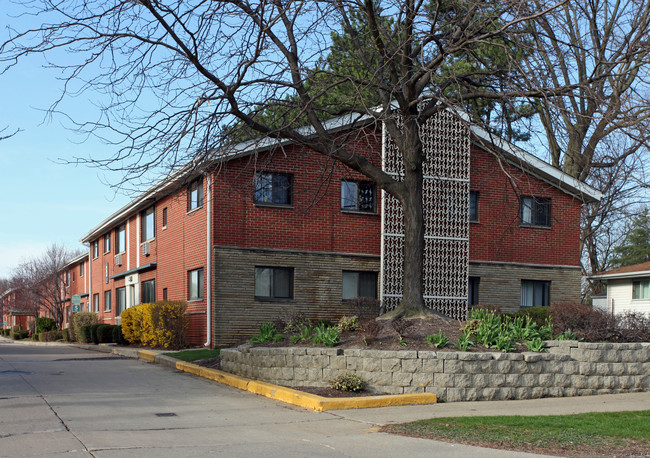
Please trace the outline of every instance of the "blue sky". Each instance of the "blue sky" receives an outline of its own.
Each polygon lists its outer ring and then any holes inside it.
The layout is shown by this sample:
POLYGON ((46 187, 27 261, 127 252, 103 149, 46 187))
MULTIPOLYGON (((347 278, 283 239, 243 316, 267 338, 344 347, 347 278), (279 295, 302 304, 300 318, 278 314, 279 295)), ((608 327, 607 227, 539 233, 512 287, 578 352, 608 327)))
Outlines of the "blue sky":
MULTIPOLYGON (((22 261, 42 253, 49 244, 56 242, 74 248, 82 248, 79 240, 88 230, 129 201, 129 196, 117 194, 106 182, 115 182, 120 178, 89 167, 59 164, 59 159, 70 160, 76 156, 109 155, 116 147, 104 145, 97 140, 81 137, 63 127, 64 117, 46 119, 43 110, 50 106, 60 92, 61 84, 52 72, 42 68, 42 58, 31 58, 0 77, 0 129, 7 127, 7 132, 22 129, 14 137, 0 141, 0 249, 0 278, 9 277, 12 269, 22 261)), ((64 110, 80 119, 95 119, 96 109, 88 98, 84 96, 66 100, 64 110)), ((6 36, 6 24, 16 22, 4 12, 0 14, 0 40, 6 36)))

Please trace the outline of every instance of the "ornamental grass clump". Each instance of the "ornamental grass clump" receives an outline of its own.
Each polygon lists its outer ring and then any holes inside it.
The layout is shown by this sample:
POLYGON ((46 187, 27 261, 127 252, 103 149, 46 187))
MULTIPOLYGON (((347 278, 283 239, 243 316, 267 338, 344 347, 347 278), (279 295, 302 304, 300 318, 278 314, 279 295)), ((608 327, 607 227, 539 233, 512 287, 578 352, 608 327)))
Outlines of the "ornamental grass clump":
POLYGON ((356 392, 363 390, 365 386, 365 382, 361 378, 355 374, 349 373, 345 373, 338 376, 331 380, 330 381, 330 388, 341 391, 356 392))

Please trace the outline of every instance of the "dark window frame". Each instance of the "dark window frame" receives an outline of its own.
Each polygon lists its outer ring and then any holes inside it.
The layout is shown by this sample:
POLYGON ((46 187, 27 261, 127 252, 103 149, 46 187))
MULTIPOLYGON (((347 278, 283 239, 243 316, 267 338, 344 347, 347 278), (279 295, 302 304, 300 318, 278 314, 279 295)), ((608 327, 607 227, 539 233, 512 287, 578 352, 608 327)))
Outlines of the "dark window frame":
POLYGON ((362 180, 346 180, 341 180, 341 210, 345 211, 377 214, 377 190, 376 183, 372 181, 362 180), (354 200, 345 197, 346 188, 350 183, 354 185, 354 200), (368 198, 363 196, 364 191, 370 193, 370 202, 364 202, 368 198))
POLYGON ((551 227, 551 217, 552 199, 544 197, 522 196, 520 199, 520 225, 526 227, 551 227), (525 217, 525 212, 528 208, 530 212, 530 219, 528 222, 525 217))
POLYGON ((269 206, 292 207, 293 203, 293 197, 294 179, 293 174, 289 173, 273 172, 255 172, 253 199, 255 205, 269 206), (284 183, 280 183, 283 179, 284 183))
POLYGON ((162 211, 162 227, 164 230, 167 226, 168 218, 168 208, 166 207, 164 207, 162 211))
POLYGON ((378 272, 374 271, 342 270, 342 279, 341 296, 343 301, 352 300, 360 298, 378 299, 378 288, 377 284, 378 278, 378 272), (345 281, 346 274, 350 274, 357 275, 356 294, 355 296, 345 297, 345 288, 342 286, 345 281), (367 283, 373 285, 373 296, 363 295, 362 289, 365 281, 369 282, 367 283))
POLYGON ((265 266, 255 266, 254 273, 254 296, 256 300, 267 301, 282 301, 293 300, 294 296, 294 276, 295 272, 293 267, 265 266), (269 295, 258 295, 258 275, 261 275, 263 270, 270 270, 269 287, 269 295), (279 272, 287 273, 288 285, 284 285, 289 292, 288 296, 282 296, 277 292, 278 288, 278 283, 281 279, 278 275, 279 272))
POLYGON ((144 210, 140 213, 141 221, 141 242, 145 242, 151 240, 155 238, 155 206, 152 205, 144 210), (151 236, 147 237, 149 230, 151 228, 151 236))
POLYGON ((155 302, 155 279, 149 279, 151 280, 142 281, 140 287, 141 285, 141 295, 140 299, 141 303, 151 303, 155 302), (148 297, 150 292, 152 297, 148 297))
POLYGON ((469 198, 469 222, 479 222, 479 195, 478 191, 470 191, 469 198))
POLYGON ((632 283, 633 289, 632 300, 646 300, 650 299, 650 280, 635 280, 632 283), (643 290, 646 289, 649 295, 645 296, 644 297, 643 290), (645 284, 647 288, 642 288, 645 284))
POLYGON ((520 307, 522 308, 542 306, 550 306, 550 295, 551 281, 545 280, 537 280, 521 279, 521 294, 520 307), (533 304, 524 304, 524 284, 530 285, 533 289, 533 304), (541 289, 542 297, 542 303, 537 303, 537 293, 539 293, 539 289, 541 289))
POLYGON ((468 306, 474 306, 479 305, 479 297, 480 277, 476 277, 470 276, 468 279, 468 306))
POLYGON ((188 301, 200 301, 204 299, 205 293, 205 286, 204 269, 203 267, 194 269, 188 271, 188 301), (193 295, 193 275, 196 275, 196 294, 193 295))
POLYGON ((203 179, 204 178, 200 177, 189 183, 187 191, 187 211, 190 212, 202 208, 204 203, 203 179))
POLYGON ((115 253, 117 254, 126 253, 126 223, 123 223, 116 228, 115 233, 115 253), (119 239, 123 238, 122 243, 119 239), (120 235, 123 234, 123 237, 120 235), (124 244, 124 246, 121 245, 124 244))

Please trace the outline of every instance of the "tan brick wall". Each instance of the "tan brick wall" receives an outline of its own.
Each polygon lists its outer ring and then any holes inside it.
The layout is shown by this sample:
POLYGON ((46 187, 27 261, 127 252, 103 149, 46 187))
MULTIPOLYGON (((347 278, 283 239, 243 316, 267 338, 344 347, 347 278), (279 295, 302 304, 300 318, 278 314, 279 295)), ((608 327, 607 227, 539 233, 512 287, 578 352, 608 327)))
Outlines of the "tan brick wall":
POLYGON ((515 312, 520 310, 521 280, 538 280, 551 281, 550 303, 570 301, 575 302, 580 302, 581 271, 579 267, 536 266, 513 264, 482 263, 470 261, 469 275, 473 277, 480 277, 479 290, 479 304, 497 305, 501 307, 502 311, 515 312))
POLYGON ((324 319, 335 320, 351 312, 350 303, 342 301, 342 270, 379 271, 379 257, 370 255, 357 255, 254 249, 245 249, 229 247, 214 247, 214 274, 213 291, 214 297, 214 333, 216 346, 230 345, 251 337, 258 332, 260 324, 290 317, 298 312, 303 312, 310 318, 314 320, 324 319), (255 266, 294 267, 294 280, 293 299, 273 301, 256 300, 254 296, 254 276, 255 266))

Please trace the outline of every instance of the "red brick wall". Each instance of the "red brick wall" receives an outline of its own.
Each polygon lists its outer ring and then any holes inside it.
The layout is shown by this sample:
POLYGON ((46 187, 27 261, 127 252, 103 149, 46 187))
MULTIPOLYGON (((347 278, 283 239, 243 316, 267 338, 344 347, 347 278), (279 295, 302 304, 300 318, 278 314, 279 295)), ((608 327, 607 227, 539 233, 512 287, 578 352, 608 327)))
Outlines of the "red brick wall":
MULTIPOLYGON (((103 233, 99 238, 99 258, 91 260, 92 272, 92 294, 100 293, 100 321, 112 324, 116 323, 116 289, 125 286, 125 277, 105 282, 105 262, 109 263, 109 277, 156 262, 157 268, 140 273, 138 291, 144 281, 155 279, 155 288, 156 300, 163 300, 163 288, 167 289, 167 299, 187 301, 188 295, 187 270, 203 267, 207 272, 207 237, 206 233, 207 205, 187 213, 186 187, 183 188, 155 202, 155 236, 150 242, 150 256, 142 255, 141 244, 141 234, 140 211, 134 212, 127 218, 127 251, 124 255, 122 267, 115 265, 115 230, 120 224, 114 225, 111 229, 111 252, 105 253, 103 233), (110 312, 105 312, 104 293, 111 289, 112 301, 110 312), (167 208, 167 226, 163 229, 163 208, 167 208)), ((206 301, 188 302, 188 311, 190 319, 189 336, 191 343, 199 345, 206 342, 206 301)), ((206 180, 204 180, 204 195, 207 195, 206 180)))
MULTIPOLYGON (((218 246, 249 247, 325 252, 379 254, 380 248, 380 191, 377 192, 377 214, 364 214, 341 212, 340 199, 341 179, 369 180, 362 175, 352 171, 338 162, 291 144, 281 151, 232 161, 214 173, 214 244, 218 246), (255 205, 253 199, 253 178, 255 171, 293 173, 293 208, 280 208, 255 205)), ((381 136, 374 132, 364 132, 354 138, 345 139, 349 148, 379 162, 381 150, 381 136)))
POLYGON ((470 190, 479 192, 478 223, 470 223, 470 261, 493 261, 535 264, 578 266, 579 262, 580 201, 549 184, 506 163, 501 163, 510 178, 504 173, 495 157, 474 146, 471 152, 470 190), (546 197, 551 199, 551 228, 520 227, 519 210, 519 195, 524 196, 546 197))

